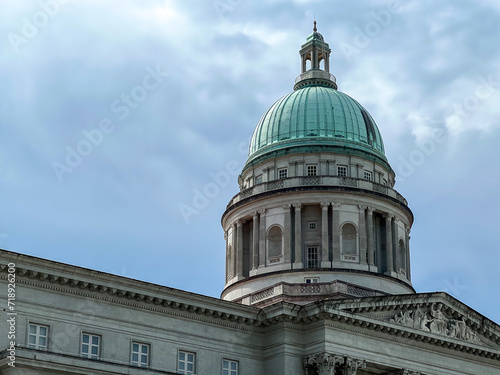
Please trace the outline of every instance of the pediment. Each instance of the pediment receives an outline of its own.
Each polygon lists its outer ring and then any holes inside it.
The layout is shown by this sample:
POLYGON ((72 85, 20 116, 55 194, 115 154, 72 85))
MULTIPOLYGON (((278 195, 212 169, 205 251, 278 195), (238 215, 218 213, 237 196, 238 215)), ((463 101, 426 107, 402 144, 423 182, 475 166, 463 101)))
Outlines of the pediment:
POLYGON ((395 331, 408 331, 417 336, 450 341, 457 345, 476 346, 481 346, 489 349, 500 350, 500 326, 477 312, 461 302, 445 293, 428 293, 424 294, 367 298, 358 301, 350 300, 345 300, 335 305, 335 309, 355 314, 359 319, 377 322, 385 326, 392 326, 395 331))

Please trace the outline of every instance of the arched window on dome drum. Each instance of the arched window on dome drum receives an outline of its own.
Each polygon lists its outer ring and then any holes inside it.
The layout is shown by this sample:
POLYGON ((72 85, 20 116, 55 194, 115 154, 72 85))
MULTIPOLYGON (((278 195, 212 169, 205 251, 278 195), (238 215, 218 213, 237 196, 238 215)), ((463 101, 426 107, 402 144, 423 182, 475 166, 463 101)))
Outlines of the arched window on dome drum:
POLYGON ((278 225, 274 225, 269 229, 267 237, 267 243, 268 257, 271 258, 279 257, 282 255, 283 247, 283 234, 282 229, 278 225))
POLYGON ((400 239, 398 243, 399 256, 400 262, 399 268, 406 273, 406 267, 407 257, 405 245, 403 239, 400 239))
POLYGON ((358 251, 357 247, 357 232, 356 227, 352 224, 348 223, 343 225, 341 234, 342 238, 341 244, 342 246, 341 250, 342 254, 349 255, 357 255, 358 251))

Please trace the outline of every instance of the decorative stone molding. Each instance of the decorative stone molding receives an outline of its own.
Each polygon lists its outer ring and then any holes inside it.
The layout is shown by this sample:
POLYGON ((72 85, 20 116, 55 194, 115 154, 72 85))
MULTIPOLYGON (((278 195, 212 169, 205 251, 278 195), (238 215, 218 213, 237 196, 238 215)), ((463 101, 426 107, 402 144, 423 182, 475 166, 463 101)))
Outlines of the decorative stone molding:
POLYGON ((330 203, 328 202, 321 202, 320 205, 323 210, 327 210, 330 205, 330 203))
POLYGON ((335 209, 339 209, 341 205, 341 203, 332 203, 332 208, 335 209))
POLYGON ((305 373, 305 375, 356 375, 358 370, 361 369, 366 368, 366 361, 346 356, 344 356, 323 352, 304 357, 303 362, 305 373))
POLYGON ((384 194, 387 194, 388 188, 388 187, 377 183, 373 183, 373 191, 384 194))
POLYGON ((384 375, 421 375, 421 372, 407 369, 403 369, 399 370, 393 371, 387 373, 381 374, 384 375))
POLYGON ((296 211, 301 210, 302 206, 301 203, 294 203, 293 206, 296 211))
POLYGON ((410 370, 406 369, 402 369, 398 374, 399 375, 421 375, 421 372, 417 371, 410 370))
POLYGON ((324 375, 337 374, 336 370, 344 362, 344 358, 341 356, 323 352, 304 357, 303 362, 304 369, 305 371, 305 375, 324 375))
POLYGON ((339 181, 339 185, 343 186, 356 187, 358 186, 358 180, 354 178, 350 177, 340 177, 339 181))
POLYGON ((278 180, 270 182, 267 183, 267 190, 272 190, 284 187, 284 180, 280 179, 282 180, 278 180))
POLYGON ((304 185, 319 185, 321 181, 320 176, 305 176, 301 178, 301 184, 304 185))
POLYGON ((390 321, 398 324, 447 337, 461 340, 478 344, 483 344, 476 332, 468 326, 466 317, 462 315, 461 319, 455 319, 451 317, 446 317, 442 310, 442 303, 434 303, 427 309, 418 308, 415 310, 400 310, 390 321))
MULTIPOLYGON (((233 321, 237 321, 252 326, 258 326, 261 324, 254 317, 237 315, 238 313, 228 313, 215 310, 207 310, 206 308, 196 305, 196 301, 185 303, 173 301, 169 295, 169 299, 165 299, 165 295, 159 296, 152 294, 139 293, 129 290, 125 285, 121 288, 105 286, 97 282, 91 283, 73 278, 68 278, 50 273, 43 273, 35 271, 18 266, 16 270, 17 277, 16 281, 19 285, 23 284, 65 293, 92 298, 99 301, 107 301, 145 309, 159 311, 157 307, 162 307, 172 309, 180 309, 191 313, 202 314, 219 320, 223 314, 227 315, 226 319, 233 321)), ((1 267, 2 271, 6 272, 7 267, 1 267)), ((167 287, 163 287, 168 292, 172 290, 167 287)), ((161 309, 161 312, 166 313, 166 309, 161 309)))
POLYGON ((262 209, 258 211, 258 213, 261 217, 265 216, 266 209, 262 209))
POLYGON ((358 370, 358 369, 362 369, 366 368, 366 361, 350 357, 345 357, 344 371, 343 375, 356 375, 358 370))
POLYGON ((281 207, 286 211, 288 211, 292 208, 292 204, 286 204, 281 207))

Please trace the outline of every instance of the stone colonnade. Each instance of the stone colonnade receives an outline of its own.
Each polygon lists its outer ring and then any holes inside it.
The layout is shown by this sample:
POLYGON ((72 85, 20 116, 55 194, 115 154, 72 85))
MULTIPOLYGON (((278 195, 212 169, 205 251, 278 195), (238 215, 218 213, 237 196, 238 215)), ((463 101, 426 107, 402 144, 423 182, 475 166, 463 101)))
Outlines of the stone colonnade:
MULTIPOLYGON (((375 208, 358 205, 359 214, 357 228, 359 256, 356 263, 367 265, 369 270, 384 269, 389 276, 394 272, 398 272, 402 260, 406 262, 403 269, 404 275, 410 280, 409 249, 409 226, 405 224, 405 233, 404 242, 406 259, 401 259, 398 241, 397 219, 395 215, 376 211, 377 215, 384 217, 385 223, 385 265, 380 264, 381 258, 377 251, 374 215, 375 208)), ((234 277, 239 280, 249 275, 244 275, 243 244, 243 223, 252 220, 251 242, 249 246, 249 270, 255 271, 266 266, 266 236, 268 228, 266 224, 266 208, 258 211, 254 211, 249 218, 235 220, 231 225, 232 233, 232 244, 228 243, 229 231, 225 231, 226 247, 226 277, 228 281, 234 277)), ((335 202, 322 202, 318 204, 321 208, 321 237, 318 241, 320 245, 320 268, 332 268, 334 264, 342 261, 341 247, 340 218, 340 211, 341 203, 335 202), (329 230, 329 222, 331 222, 331 230, 329 230)), ((304 206, 300 203, 283 205, 284 219, 283 242, 284 240, 283 263, 291 263, 291 269, 301 269, 307 266, 303 264, 304 246, 302 232, 302 210, 304 206)))

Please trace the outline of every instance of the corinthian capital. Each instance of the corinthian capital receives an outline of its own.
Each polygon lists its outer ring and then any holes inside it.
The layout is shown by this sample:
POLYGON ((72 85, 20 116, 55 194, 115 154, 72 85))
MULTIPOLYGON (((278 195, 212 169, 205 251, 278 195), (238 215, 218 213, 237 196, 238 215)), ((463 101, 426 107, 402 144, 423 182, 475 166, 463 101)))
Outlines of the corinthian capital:
POLYGON ((345 375, 356 375, 358 370, 358 369, 362 369, 366 368, 366 361, 355 358, 350 357, 346 357, 345 360, 345 375))
POLYGON ((336 366, 344 363, 344 357, 336 355, 325 352, 322 352, 304 357, 303 362, 304 368, 306 372, 306 375, 311 375, 318 374, 322 375, 331 374, 335 371, 336 366))

